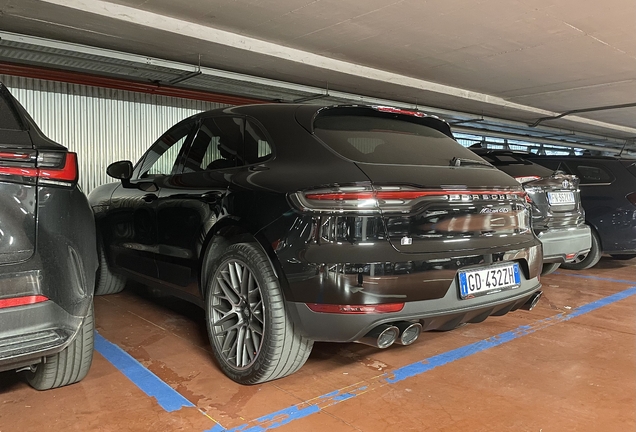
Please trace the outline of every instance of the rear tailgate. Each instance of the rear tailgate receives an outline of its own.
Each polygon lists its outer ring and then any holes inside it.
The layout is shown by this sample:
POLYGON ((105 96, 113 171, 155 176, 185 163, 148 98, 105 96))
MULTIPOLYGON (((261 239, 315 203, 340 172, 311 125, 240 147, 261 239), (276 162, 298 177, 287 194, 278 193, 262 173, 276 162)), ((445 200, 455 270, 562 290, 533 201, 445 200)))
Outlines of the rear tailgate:
POLYGON ((542 230, 554 228, 562 228, 575 226, 584 223, 585 217, 583 208, 580 201, 579 180, 576 176, 563 174, 554 174, 550 176, 522 184, 532 202, 533 210, 532 214, 533 220, 533 226, 535 230, 542 230))
POLYGON ((35 249, 37 199, 36 178, 36 162, 37 156, 32 144, 29 134, 25 129, 23 120, 11 96, 6 88, 0 84, 0 265, 23 261, 31 257, 35 249))
POLYGON ((498 170, 472 167, 406 166, 400 167, 376 164, 357 164, 371 179, 386 226, 389 240, 397 251, 408 253, 425 253, 470 250, 514 245, 526 242, 528 238, 519 235, 530 231, 530 219, 525 199, 525 194, 514 180, 498 170))

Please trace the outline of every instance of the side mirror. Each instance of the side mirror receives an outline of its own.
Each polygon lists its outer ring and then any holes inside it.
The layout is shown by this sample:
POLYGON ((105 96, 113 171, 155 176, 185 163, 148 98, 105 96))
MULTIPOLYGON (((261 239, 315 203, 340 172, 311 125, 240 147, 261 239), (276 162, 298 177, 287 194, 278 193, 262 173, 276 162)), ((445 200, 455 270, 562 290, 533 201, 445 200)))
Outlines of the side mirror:
POLYGON ((131 162, 127 160, 122 161, 118 161, 113 163, 108 166, 106 171, 109 176, 114 178, 120 180, 125 183, 131 179, 133 172, 133 166, 131 162))

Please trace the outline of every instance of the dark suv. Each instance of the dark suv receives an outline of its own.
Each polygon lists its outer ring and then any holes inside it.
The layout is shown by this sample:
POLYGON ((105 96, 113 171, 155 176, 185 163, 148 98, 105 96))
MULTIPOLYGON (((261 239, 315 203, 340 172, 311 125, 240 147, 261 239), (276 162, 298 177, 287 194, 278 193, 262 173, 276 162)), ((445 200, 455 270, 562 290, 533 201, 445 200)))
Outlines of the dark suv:
POLYGON ((552 170, 525 159, 527 153, 504 150, 496 150, 471 147, 470 149, 481 157, 520 182, 528 194, 528 199, 532 208, 533 229, 543 245, 543 276, 553 272, 561 265, 571 263, 582 255, 587 255, 591 247, 591 237, 590 228, 585 223, 585 213, 581 204, 578 177, 552 170))
POLYGON ((567 173, 576 175, 580 180, 581 200, 586 213, 587 224, 592 228, 592 246, 589 253, 580 255, 574 263, 569 263, 563 266, 572 269, 585 269, 594 266, 599 260, 603 252, 620 259, 628 259, 636 256, 636 160, 610 157, 584 156, 546 156, 528 155, 527 159, 554 170, 561 170, 567 173))
POLYGON ((4 86, 0 83, 0 371, 13 369, 26 371, 26 378, 31 385, 40 390, 58 387, 80 381, 87 373, 93 357, 93 291, 97 264, 94 219, 86 198, 77 186, 78 172, 76 155, 45 137, 28 114, 4 86))
POLYGON ((305 362, 315 341, 360 342, 384 349, 394 343, 412 344, 423 330, 449 330, 469 321, 474 323, 524 307, 531 308, 540 297, 541 245, 531 229, 530 212, 522 186, 454 141, 448 123, 421 113, 384 107, 272 104, 221 109, 198 114, 175 125, 154 143, 133 169, 131 161, 114 162, 107 173, 122 181, 97 188, 88 196, 96 216, 101 264, 96 294, 119 292, 130 277, 202 306, 207 311, 207 326, 213 352, 225 374, 239 383, 252 384, 282 377, 299 369, 305 362))

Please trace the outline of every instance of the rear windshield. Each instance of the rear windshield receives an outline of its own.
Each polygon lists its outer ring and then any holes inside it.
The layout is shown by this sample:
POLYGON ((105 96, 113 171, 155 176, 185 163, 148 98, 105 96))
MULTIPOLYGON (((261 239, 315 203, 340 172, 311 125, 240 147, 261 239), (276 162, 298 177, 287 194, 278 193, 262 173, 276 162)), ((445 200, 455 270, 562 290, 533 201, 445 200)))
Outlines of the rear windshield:
POLYGON ((427 126, 413 122, 399 119, 373 116, 349 115, 328 115, 319 117, 315 120, 314 127, 315 135, 328 146, 343 157, 358 162, 389 164, 449 166, 454 158, 479 161, 478 157, 448 136, 439 131, 427 126))
POLYGON ((552 175, 553 171, 551 169, 541 166, 516 155, 510 154, 483 154, 481 157, 501 170, 512 176, 526 176, 533 175, 541 177, 546 177, 552 175))

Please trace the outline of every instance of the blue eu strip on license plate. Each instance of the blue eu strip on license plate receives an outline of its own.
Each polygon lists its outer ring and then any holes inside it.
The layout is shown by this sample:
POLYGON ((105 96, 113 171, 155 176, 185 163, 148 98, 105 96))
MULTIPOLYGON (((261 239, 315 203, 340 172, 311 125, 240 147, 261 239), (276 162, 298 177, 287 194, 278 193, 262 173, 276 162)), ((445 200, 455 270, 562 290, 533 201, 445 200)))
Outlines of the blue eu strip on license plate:
POLYGON ((458 276, 460 289, 460 295, 462 299, 471 298, 504 290, 518 287, 521 281, 519 267, 518 263, 508 263, 510 264, 491 266, 482 268, 460 271, 458 276))

